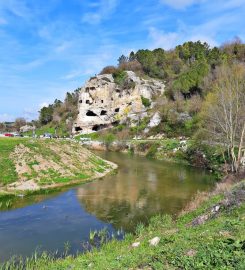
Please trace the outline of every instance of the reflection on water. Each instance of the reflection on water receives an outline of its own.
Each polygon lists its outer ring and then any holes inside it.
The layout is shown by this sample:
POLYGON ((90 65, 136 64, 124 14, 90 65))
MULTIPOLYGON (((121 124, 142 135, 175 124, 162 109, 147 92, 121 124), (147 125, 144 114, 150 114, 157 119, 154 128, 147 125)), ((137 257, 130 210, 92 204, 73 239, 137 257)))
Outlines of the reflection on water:
POLYGON ((119 168, 117 174, 107 176, 102 179, 60 192, 46 195, 37 195, 24 198, 19 198, 13 201, 13 209, 0 211, 0 262, 9 258, 13 255, 30 256, 38 246, 50 252, 60 251, 64 250, 64 243, 69 242, 71 246, 70 252, 74 254, 82 249, 82 242, 89 240, 89 234, 91 230, 100 230, 106 227, 110 233, 114 233, 121 228, 126 231, 132 231, 138 222, 147 222, 151 216, 161 213, 175 214, 183 207, 198 190, 206 190, 212 187, 212 176, 205 171, 170 163, 142 158, 137 156, 131 157, 125 154, 112 152, 110 153, 97 153, 101 156, 118 164, 119 168))
POLYGON ((118 164, 120 169, 116 175, 111 175, 104 178, 103 181, 97 181, 92 184, 84 185, 78 188, 77 193, 78 199, 88 212, 93 213, 98 218, 106 222, 112 223, 117 229, 122 228, 127 231, 133 230, 136 224, 140 222, 146 223, 151 216, 160 213, 176 214, 194 195, 199 190, 207 190, 211 185, 213 177, 205 171, 186 166, 161 161, 151 160, 136 156, 132 157, 125 154, 112 152, 96 152, 102 157, 118 164))

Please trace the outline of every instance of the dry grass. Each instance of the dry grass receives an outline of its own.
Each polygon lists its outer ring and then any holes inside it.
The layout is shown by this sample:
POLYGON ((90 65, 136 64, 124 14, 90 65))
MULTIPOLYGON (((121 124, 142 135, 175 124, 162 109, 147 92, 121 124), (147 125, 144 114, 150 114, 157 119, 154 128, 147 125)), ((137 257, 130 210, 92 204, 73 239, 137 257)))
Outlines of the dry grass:
POLYGON ((189 212, 191 212, 197 209, 201 204, 205 202, 211 197, 211 193, 207 192, 198 192, 195 196, 186 206, 180 213, 179 216, 183 216, 185 214, 189 212))
POLYGON ((207 201, 213 196, 224 193, 229 192, 234 183, 234 178, 232 177, 233 180, 231 182, 231 177, 227 177, 229 178, 225 178, 225 181, 216 184, 216 185, 213 191, 211 192, 198 192, 193 198, 180 213, 179 216, 182 216, 187 213, 196 210, 202 204, 207 201))

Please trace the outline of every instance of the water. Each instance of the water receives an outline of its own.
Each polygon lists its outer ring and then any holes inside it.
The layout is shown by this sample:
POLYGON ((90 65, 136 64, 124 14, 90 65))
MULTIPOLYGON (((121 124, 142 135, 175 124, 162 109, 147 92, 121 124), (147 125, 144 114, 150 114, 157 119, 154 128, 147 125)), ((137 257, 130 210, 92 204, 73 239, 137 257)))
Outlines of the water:
POLYGON ((2 262, 14 255, 30 256, 36 249, 54 252, 58 250, 60 255, 64 250, 65 243, 69 242, 71 248, 69 252, 73 254, 84 249, 84 243, 89 240, 89 232, 106 228, 110 234, 115 234, 122 229, 127 232, 132 231, 139 222, 147 223, 151 216, 161 213, 176 215, 197 192, 209 190, 213 185, 213 176, 206 171, 186 166, 134 156, 132 157, 126 154, 111 152, 96 153, 106 159, 117 163, 119 167, 117 174, 107 176, 102 179, 60 192, 47 195, 37 195, 26 198, 19 198, 13 202, 12 210, 0 211, 0 261, 2 262))

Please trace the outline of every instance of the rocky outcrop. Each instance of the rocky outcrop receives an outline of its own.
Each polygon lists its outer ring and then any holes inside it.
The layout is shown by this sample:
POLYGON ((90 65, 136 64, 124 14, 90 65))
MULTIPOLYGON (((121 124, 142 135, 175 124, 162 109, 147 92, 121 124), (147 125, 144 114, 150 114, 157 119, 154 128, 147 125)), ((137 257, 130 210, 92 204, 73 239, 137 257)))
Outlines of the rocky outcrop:
POLYGON ((35 130, 35 127, 34 126, 26 125, 24 127, 23 125, 20 129, 20 132, 23 133, 35 130))
POLYGON ((142 102, 142 97, 149 99, 151 102, 153 97, 162 94, 164 90, 164 86, 163 82, 153 79, 147 80, 137 77, 135 73, 131 71, 127 71, 127 81, 126 86, 120 86, 115 82, 113 77, 111 74, 99 75, 90 79, 81 90, 79 97, 79 103, 78 107, 79 113, 73 128, 74 133, 80 132, 81 133, 89 133, 113 126, 124 122, 128 119, 135 120, 143 117, 147 115, 147 109, 142 102))

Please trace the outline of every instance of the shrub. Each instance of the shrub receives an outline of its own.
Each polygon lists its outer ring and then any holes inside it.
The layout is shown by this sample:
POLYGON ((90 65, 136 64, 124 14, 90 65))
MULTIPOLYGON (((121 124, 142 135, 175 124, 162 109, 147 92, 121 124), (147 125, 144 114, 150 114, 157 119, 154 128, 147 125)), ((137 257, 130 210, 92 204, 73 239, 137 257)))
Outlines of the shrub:
POLYGON ((120 64, 119 68, 123 70, 127 70, 132 71, 138 74, 142 75, 144 73, 143 70, 142 66, 137 60, 133 60, 135 61, 125 62, 121 64, 120 64))
POLYGON ((109 148, 109 147, 113 142, 113 140, 114 142, 116 138, 114 134, 110 133, 108 133, 102 136, 103 143, 105 144, 105 145, 108 150, 109 148))
POLYGON ((100 75, 107 74, 114 74, 118 69, 114 66, 108 66, 104 67, 100 73, 100 75))
POLYGON ((157 152, 159 145, 159 143, 155 143, 152 145, 151 146, 148 151, 146 155, 147 158, 154 158, 157 152))
POLYGON ((127 79, 127 73, 123 70, 117 69, 117 71, 116 69, 114 73, 113 71, 113 75, 112 73, 114 80, 114 82, 120 86, 121 87, 123 87, 127 79))
POLYGON ((151 105, 151 103, 149 99, 142 96, 141 95, 141 100, 143 105, 146 107, 150 107, 151 105))

